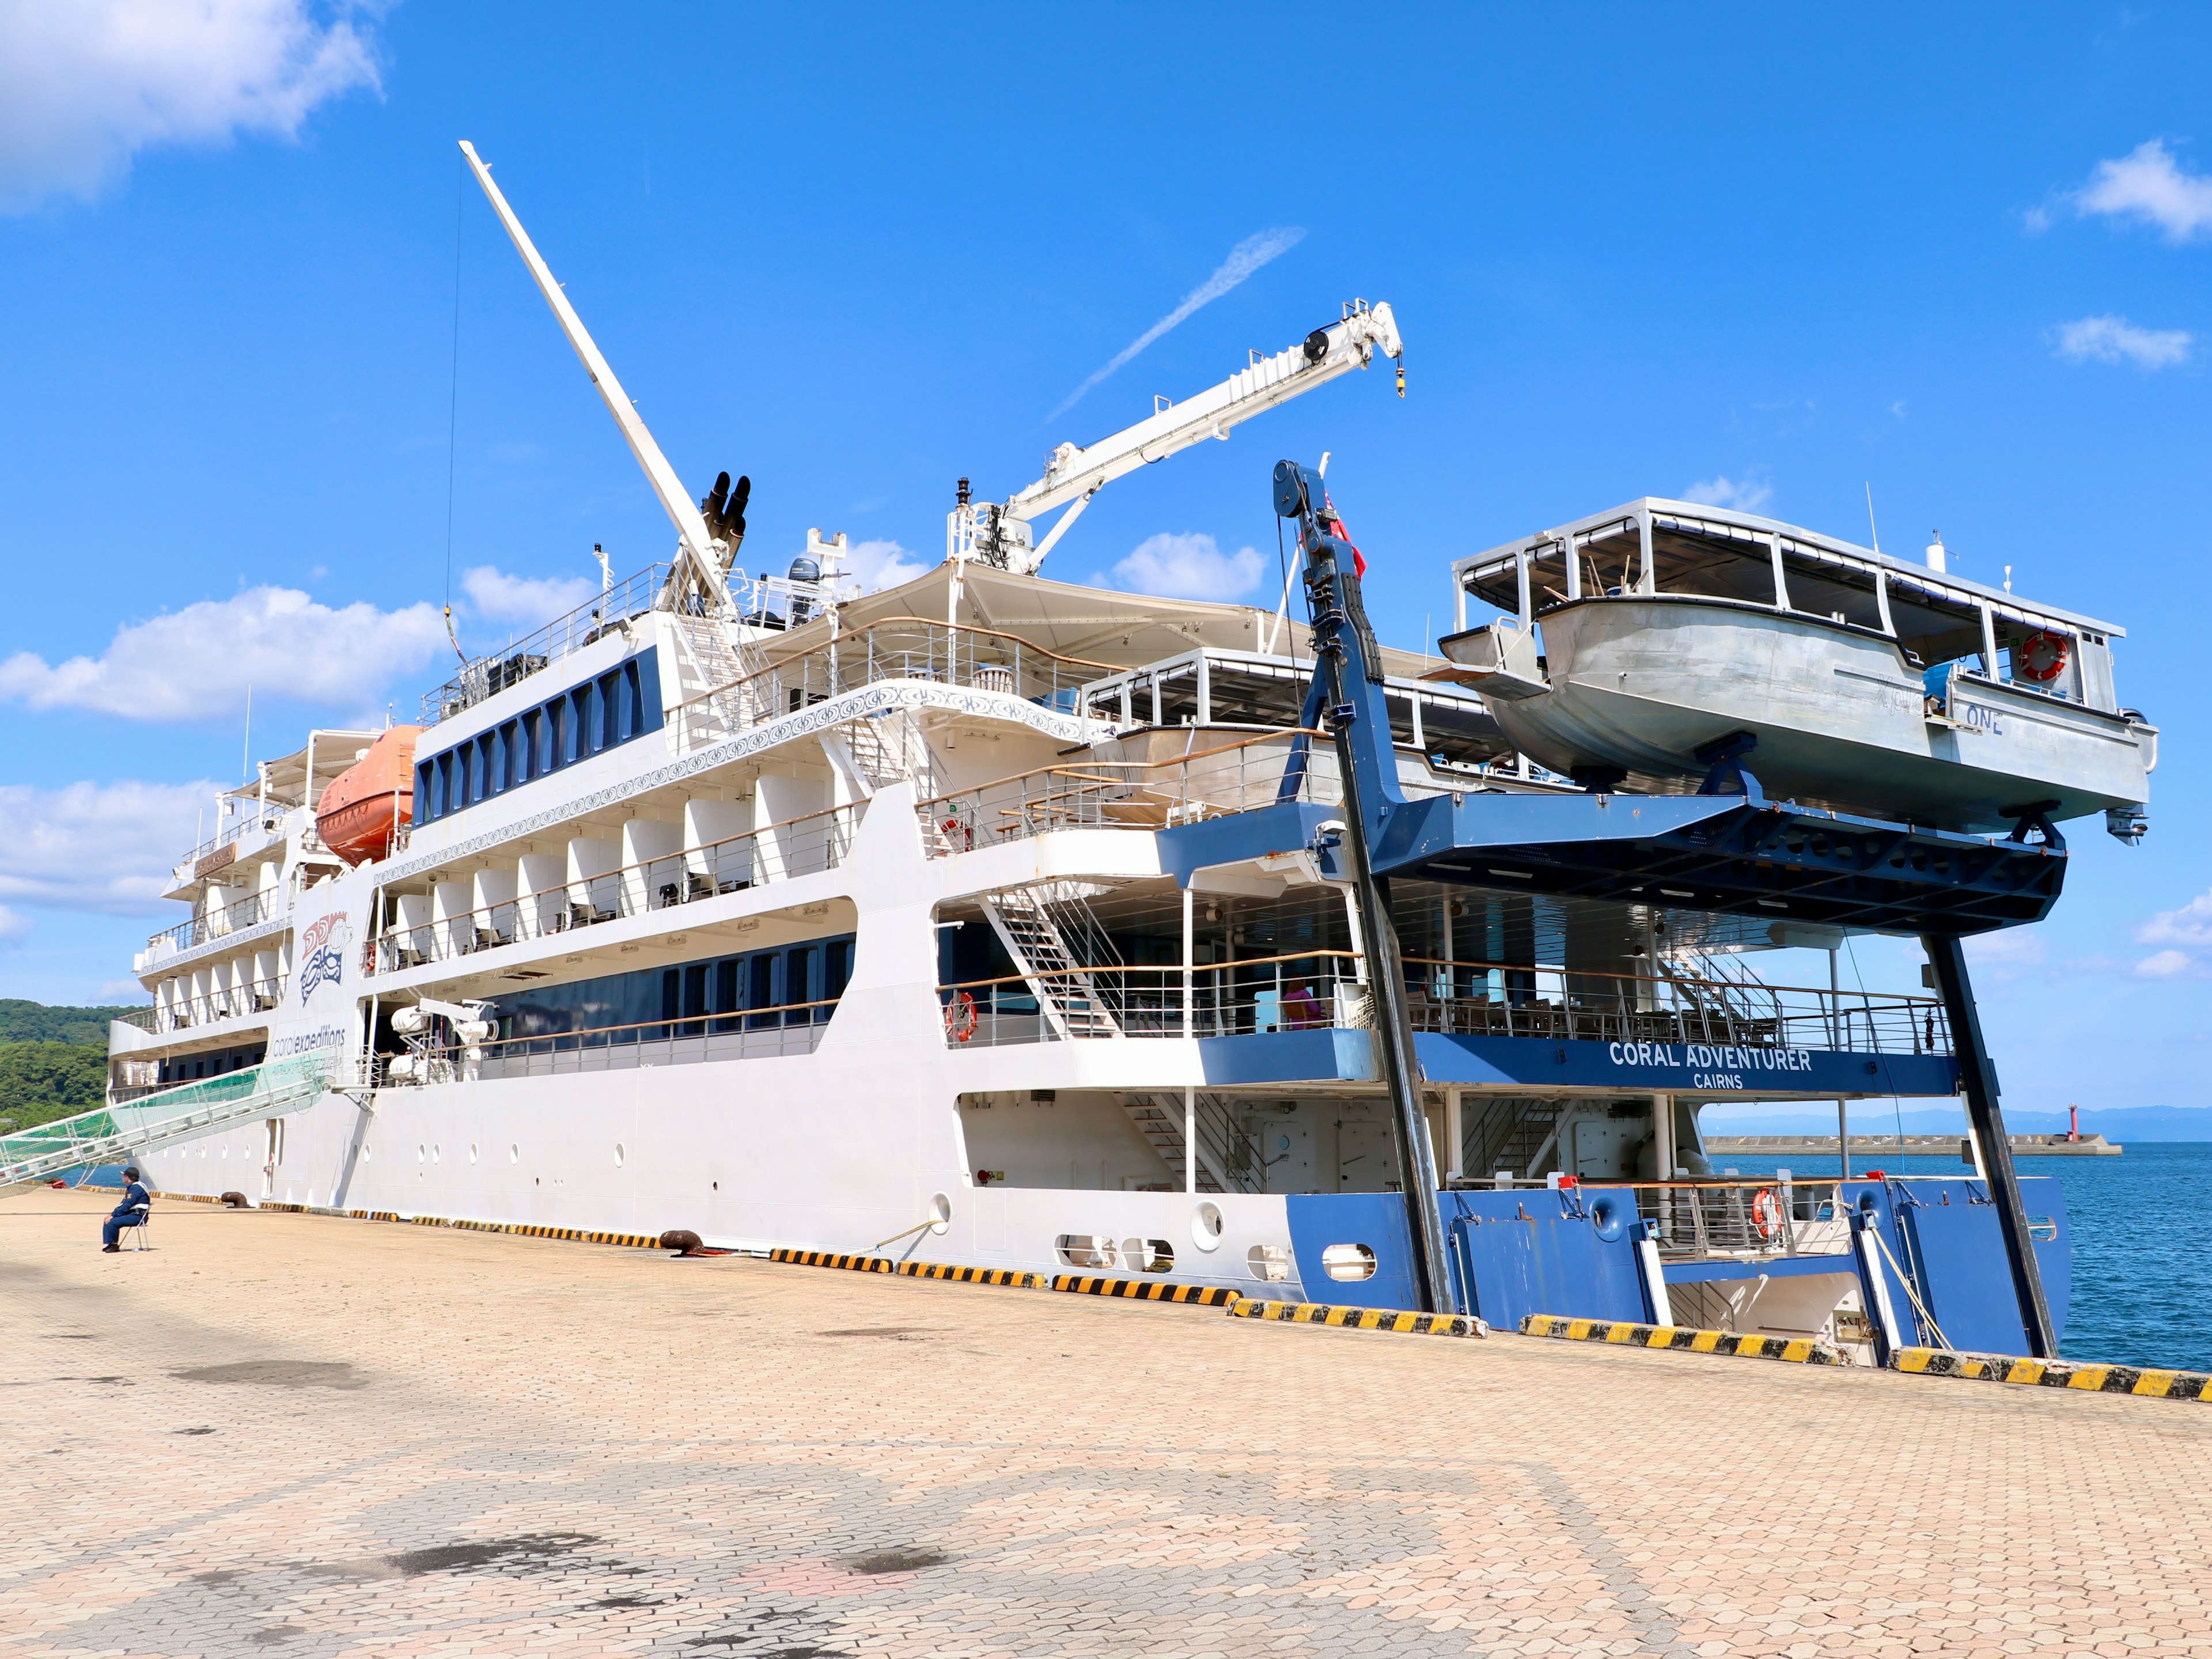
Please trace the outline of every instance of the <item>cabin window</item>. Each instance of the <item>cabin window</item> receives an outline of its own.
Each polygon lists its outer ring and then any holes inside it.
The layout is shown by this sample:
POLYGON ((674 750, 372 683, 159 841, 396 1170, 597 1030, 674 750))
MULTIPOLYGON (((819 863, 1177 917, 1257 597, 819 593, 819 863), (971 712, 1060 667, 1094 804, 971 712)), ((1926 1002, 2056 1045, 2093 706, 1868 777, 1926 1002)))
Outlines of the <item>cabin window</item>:
POLYGON ((620 676, 611 672, 600 677, 597 684, 597 699, 600 716, 599 748, 602 750, 614 746, 621 740, 621 713, 620 676))
MULTIPOLYGON (((817 952, 812 945, 791 949, 786 953, 784 985, 785 1000, 788 1005, 811 1001, 814 968, 817 952)), ((787 1024, 805 1024, 811 1020, 811 1010, 803 1007, 790 1007, 785 1013, 784 1023, 787 1024)))
POLYGON ((596 689, 593 683, 587 681, 577 687, 572 695, 574 733, 573 759, 580 761, 596 752, 594 714, 596 704, 596 689))
MULTIPOLYGON (((849 978, 853 943, 849 940, 836 940, 824 946, 823 981, 819 994, 824 1002, 833 1002, 840 999, 849 978)), ((823 1010, 820 1016, 826 1018, 827 1010, 823 1010)))
POLYGON ((682 1016, 687 1019, 697 1019, 709 1012, 708 1005, 713 968, 712 963, 697 963, 684 969, 682 1016))
POLYGON ((521 743, 520 721, 508 721, 501 726, 499 735, 502 762, 500 773, 502 788, 510 787, 526 781, 528 776, 526 752, 521 743))
MULTIPOLYGON (((743 1006, 743 960, 731 957, 715 964, 714 1012, 726 1017, 740 1012, 743 1006)), ((719 1032, 738 1030, 739 1021, 726 1018, 715 1020, 713 1029, 719 1032)))
POLYGON ((516 781, 528 781, 540 775, 544 769, 541 753, 541 734, 542 715, 539 710, 525 712, 519 723, 521 734, 520 761, 516 774, 516 781))
MULTIPOLYGON (((751 957, 749 962, 746 1006, 749 1012, 769 1009, 776 1006, 775 985, 777 958, 774 954, 763 953, 751 957)), ((747 1029, 757 1029, 777 1023, 773 1014, 753 1012, 747 1021, 747 1029)))

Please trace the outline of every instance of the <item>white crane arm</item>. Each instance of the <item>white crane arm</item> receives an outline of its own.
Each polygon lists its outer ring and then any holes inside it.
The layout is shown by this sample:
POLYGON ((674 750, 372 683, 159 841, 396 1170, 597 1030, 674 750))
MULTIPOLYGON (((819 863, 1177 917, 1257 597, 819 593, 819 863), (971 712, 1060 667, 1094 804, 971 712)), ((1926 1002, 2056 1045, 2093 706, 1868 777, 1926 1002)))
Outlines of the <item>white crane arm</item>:
POLYGON ((1337 324, 1316 331, 1298 345, 1258 361, 1212 388, 1159 410, 1146 420, 1081 449, 1066 443, 1054 452, 1044 477, 1013 495, 1001 508, 1002 517, 1025 522, 1060 506, 1072 504, 1071 512, 1033 553, 1014 538, 1009 566, 1031 572, 1089 498, 1109 482, 1209 439, 1226 440, 1231 428, 1357 368, 1367 367, 1377 351, 1394 359, 1402 356, 1402 345, 1389 305, 1351 309, 1337 324))
POLYGON ((718 559, 708 551, 713 541, 699 507, 694 503, 519 220, 492 179, 489 169, 468 140, 459 145, 473 173, 667 513, 702 580, 730 615, 729 596, 718 559))

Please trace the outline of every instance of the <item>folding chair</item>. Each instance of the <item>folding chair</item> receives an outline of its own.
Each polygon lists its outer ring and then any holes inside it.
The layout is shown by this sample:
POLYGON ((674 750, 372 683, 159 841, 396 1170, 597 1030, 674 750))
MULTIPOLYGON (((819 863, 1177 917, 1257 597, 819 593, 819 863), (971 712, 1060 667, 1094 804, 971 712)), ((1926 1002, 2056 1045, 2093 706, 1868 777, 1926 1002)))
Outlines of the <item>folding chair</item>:
POLYGON ((118 1242, 120 1246, 125 1235, 135 1232, 137 1236, 133 1249, 143 1252, 149 1248, 146 1242, 150 1213, 150 1209, 134 1211, 131 1218, 126 1221, 118 1231, 118 1242))

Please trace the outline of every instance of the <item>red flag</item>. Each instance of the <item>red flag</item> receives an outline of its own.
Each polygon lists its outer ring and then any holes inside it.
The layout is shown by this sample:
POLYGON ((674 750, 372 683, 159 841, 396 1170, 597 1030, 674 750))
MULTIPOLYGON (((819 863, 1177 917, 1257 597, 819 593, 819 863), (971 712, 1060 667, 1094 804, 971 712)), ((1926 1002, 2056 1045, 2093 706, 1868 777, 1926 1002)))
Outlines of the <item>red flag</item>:
POLYGON ((1351 545, 1356 576, 1363 580, 1369 566, 1357 545, 1352 544, 1350 536, 1328 494, 1324 489, 1324 527, 1330 534, 1351 545))

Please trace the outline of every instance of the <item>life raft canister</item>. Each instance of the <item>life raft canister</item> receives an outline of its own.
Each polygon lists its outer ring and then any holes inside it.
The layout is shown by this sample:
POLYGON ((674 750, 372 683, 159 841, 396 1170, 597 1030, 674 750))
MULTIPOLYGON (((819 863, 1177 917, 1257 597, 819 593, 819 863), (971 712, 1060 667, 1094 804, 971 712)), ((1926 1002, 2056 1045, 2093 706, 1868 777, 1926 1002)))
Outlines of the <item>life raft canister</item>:
POLYGON ((1778 1197, 1771 1188, 1762 1188, 1755 1194, 1751 1208, 1753 1225, 1761 1239, 1771 1241, 1779 1237, 1783 1230, 1784 1218, 1778 1197))
POLYGON ((2014 665, 2016 674, 2038 684, 2046 684, 2058 678, 2066 667, 2069 654, 2069 643, 2066 635, 2046 629, 2030 635, 2014 648, 2014 665))

